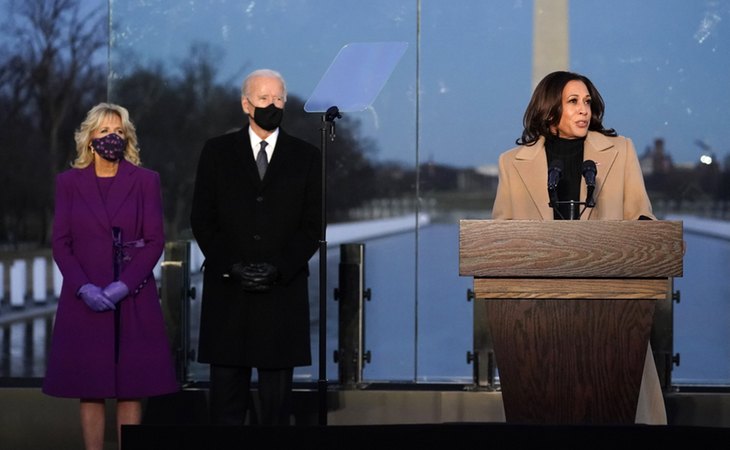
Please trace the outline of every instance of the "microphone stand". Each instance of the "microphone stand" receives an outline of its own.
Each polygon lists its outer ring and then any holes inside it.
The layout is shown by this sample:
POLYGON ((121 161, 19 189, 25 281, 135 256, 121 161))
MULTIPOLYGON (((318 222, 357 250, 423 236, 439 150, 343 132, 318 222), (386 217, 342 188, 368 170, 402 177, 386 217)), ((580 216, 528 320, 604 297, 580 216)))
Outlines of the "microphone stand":
POLYGON ((327 297, 327 252, 326 229, 327 222, 326 207, 326 160, 327 136, 333 142, 335 138, 335 120, 342 117, 337 106, 331 106, 322 117, 321 138, 321 150, 322 154, 321 167, 321 225, 319 247, 319 356, 318 402, 319 406, 318 423, 322 425, 327 425, 327 392, 328 388, 327 373, 326 343, 327 325, 326 301, 327 297))
POLYGON ((588 201, 584 202, 577 201, 573 200, 565 201, 551 201, 549 205, 556 211, 562 220, 575 220, 579 220, 586 208, 592 208, 595 206, 595 202, 591 197, 588 201), (559 205, 564 205, 567 204, 570 206, 569 211, 569 217, 565 219, 560 212, 559 205), (577 213, 579 206, 584 206, 583 210, 577 213))
POLYGON ((550 201, 548 205, 560 216, 562 217, 558 208, 558 202, 559 204, 556 187, 552 186, 548 186, 548 190, 550 201))

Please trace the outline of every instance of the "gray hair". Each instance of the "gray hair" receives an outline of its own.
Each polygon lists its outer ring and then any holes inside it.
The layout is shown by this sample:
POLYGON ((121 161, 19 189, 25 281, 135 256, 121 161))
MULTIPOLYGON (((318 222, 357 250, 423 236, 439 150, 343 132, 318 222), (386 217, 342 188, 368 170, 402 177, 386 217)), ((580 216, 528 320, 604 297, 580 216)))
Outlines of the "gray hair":
POLYGON ((280 80, 282 84, 284 92, 283 93, 284 100, 286 101, 287 95, 287 90, 286 83, 282 75, 278 71, 270 69, 259 69, 255 70, 247 75, 242 84, 241 89, 241 97, 247 97, 251 80, 257 77, 265 77, 276 78, 280 80))

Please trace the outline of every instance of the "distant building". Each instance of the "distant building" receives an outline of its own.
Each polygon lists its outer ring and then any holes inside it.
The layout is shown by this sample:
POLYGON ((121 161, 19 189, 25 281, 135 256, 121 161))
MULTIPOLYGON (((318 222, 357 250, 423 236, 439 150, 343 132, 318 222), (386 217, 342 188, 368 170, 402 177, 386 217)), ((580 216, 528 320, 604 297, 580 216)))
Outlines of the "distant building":
POLYGON ((665 150, 664 140, 661 138, 657 138, 654 142, 653 146, 648 146, 645 151, 640 157, 640 163, 642 171, 645 176, 656 174, 666 174, 670 172, 674 166, 671 155, 668 154, 665 150))

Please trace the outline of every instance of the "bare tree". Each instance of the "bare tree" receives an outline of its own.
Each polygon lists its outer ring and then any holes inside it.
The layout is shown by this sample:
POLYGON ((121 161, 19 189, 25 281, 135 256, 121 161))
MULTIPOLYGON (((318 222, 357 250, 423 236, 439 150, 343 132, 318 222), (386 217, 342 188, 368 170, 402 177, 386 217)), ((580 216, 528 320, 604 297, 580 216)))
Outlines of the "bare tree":
MULTIPOLYGON (((28 173, 13 173, 11 178, 20 185, 10 187, 12 191, 27 193, 31 203, 23 205, 34 209, 30 215, 35 222, 11 233, 21 239, 36 239, 41 243, 47 242, 52 213, 52 189, 54 176, 73 156, 73 132, 89 106, 105 98, 104 60, 100 52, 107 42, 106 16, 101 8, 82 13, 80 0, 27 0, 22 2, 10 2, 6 4, 5 42, 12 44, 4 47, 0 56, 0 94, 3 106, 0 112, 0 122, 3 126, 1 141, 25 163, 15 167, 5 167, 0 170, 16 171, 20 168, 28 169, 28 173), (22 122, 24 128, 8 127, 22 122)), ((29 211, 3 211, 4 215, 26 215, 29 211)))
POLYGON ((161 63, 145 68, 128 68, 129 73, 121 72, 110 86, 110 98, 128 108, 137 128, 140 145, 140 154, 144 165, 161 173, 167 239, 190 238, 189 227, 190 205, 198 156, 203 144, 208 137, 223 133, 242 124, 237 88, 225 87, 215 83, 215 62, 216 51, 205 44, 194 44, 177 73, 166 73, 161 63))

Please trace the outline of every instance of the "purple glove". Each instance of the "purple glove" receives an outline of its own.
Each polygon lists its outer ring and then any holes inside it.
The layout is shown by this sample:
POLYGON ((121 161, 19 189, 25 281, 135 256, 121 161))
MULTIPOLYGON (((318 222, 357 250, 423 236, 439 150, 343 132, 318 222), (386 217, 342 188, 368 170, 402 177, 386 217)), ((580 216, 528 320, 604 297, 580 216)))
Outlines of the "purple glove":
POLYGON ((127 296, 129 292, 127 285, 121 281, 114 281, 107 286, 103 289, 103 293, 113 304, 117 303, 127 296))
POLYGON ((86 304, 90 309, 96 312, 101 312, 109 310, 116 310, 114 303, 104 295, 100 287, 90 283, 89 283, 82 286, 79 290, 79 296, 86 304))

